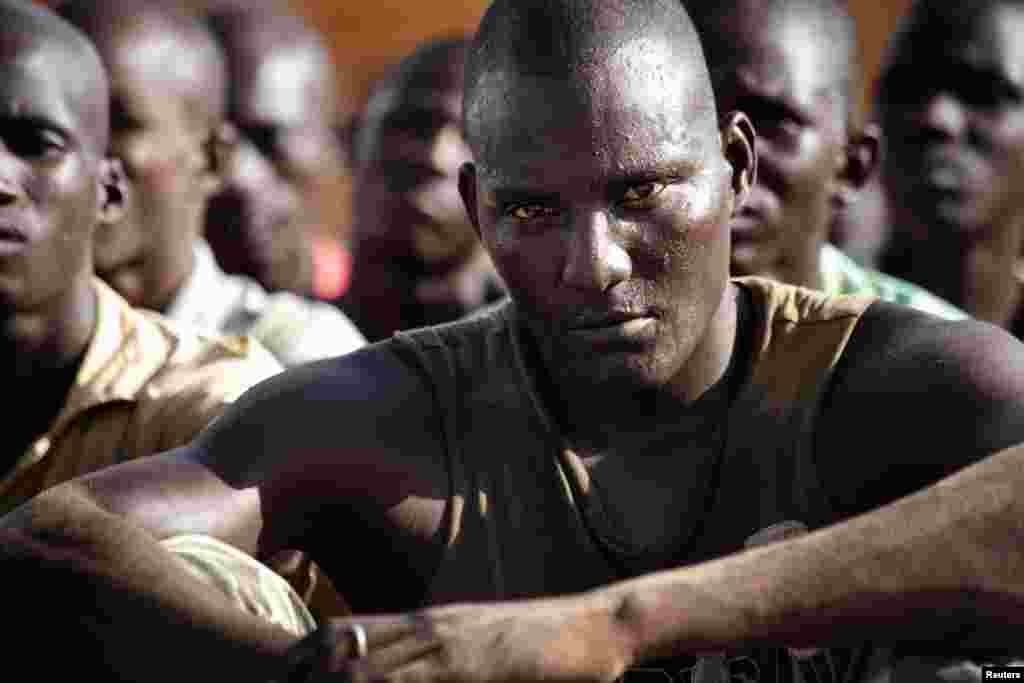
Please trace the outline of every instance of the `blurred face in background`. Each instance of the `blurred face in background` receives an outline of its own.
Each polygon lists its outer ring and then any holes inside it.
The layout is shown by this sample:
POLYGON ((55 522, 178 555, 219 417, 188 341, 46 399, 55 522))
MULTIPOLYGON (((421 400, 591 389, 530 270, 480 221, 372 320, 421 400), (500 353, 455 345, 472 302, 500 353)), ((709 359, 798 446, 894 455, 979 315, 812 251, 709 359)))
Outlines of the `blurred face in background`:
POLYGON ((923 5, 896 37, 880 81, 879 100, 887 147, 883 176, 894 234, 912 268, 908 276, 978 316, 1001 323, 1014 292, 1001 284, 1010 276, 1024 240, 1024 127, 1024 8, 1000 3, 974 4, 969 7, 933 2, 923 5))
POLYGON ((234 173, 229 175, 225 192, 212 203, 208 216, 207 236, 226 270, 248 274, 273 289, 311 290, 312 243, 318 236, 335 234, 340 224, 338 190, 345 163, 335 130, 334 71, 324 49, 310 40, 279 45, 269 27, 262 27, 251 18, 230 26, 225 43, 232 78, 229 93, 229 118, 237 130, 241 147, 234 173))
POLYGON ((202 231, 202 216, 207 200, 220 184, 220 171, 211 148, 219 134, 219 123, 203 104, 202 82, 209 77, 203 58, 191 59, 181 57, 181 36, 155 22, 140 22, 92 36, 110 73, 111 91, 111 153, 120 159, 135 192, 125 219, 98 231, 95 240, 95 264, 97 273, 134 305, 157 310, 165 309, 192 271, 193 242, 202 231))
POLYGON ((809 287, 820 287, 819 251, 828 234, 836 197, 842 186, 846 157, 846 109, 840 79, 843 66, 821 18, 808 11, 794 11, 782 5, 772 8, 730 12, 714 24, 706 52, 720 111, 741 111, 749 116, 755 128, 758 157, 757 182, 739 213, 730 221, 733 275, 759 275, 809 287))
POLYGON ((453 320, 501 295, 501 288, 458 194, 458 171, 472 157, 460 131, 462 93, 458 67, 450 66, 427 76, 421 75, 410 88, 385 84, 372 95, 355 140, 353 197, 355 262, 352 289, 361 302, 377 301, 369 324, 371 337, 387 335, 394 329, 453 320))

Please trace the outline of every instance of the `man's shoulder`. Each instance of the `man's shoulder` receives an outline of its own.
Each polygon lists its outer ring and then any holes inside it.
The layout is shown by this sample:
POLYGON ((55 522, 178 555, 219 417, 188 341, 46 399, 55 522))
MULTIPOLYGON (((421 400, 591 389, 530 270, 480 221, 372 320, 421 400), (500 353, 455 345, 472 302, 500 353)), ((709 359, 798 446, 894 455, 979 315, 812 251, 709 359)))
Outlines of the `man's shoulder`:
POLYGON ((150 380, 150 394, 158 394, 163 387, 169 390, 188 390, 189 386, 202 385, 205 389, 221 391, 225 400, 232 400, 250 386, 280 372, 283 367, 259 341, 248 335, 219 334, 190 325, 176 322, 150 311, 134 310, 137 317, 135 334, 142 354, 148 354, 155 358, 163 357, 150 380))
POLYGON ((354 458, 361 462, 366 458, 379 469, 384 462, 415 461, 436 456, 440 451, 435 393, 422 373, 386 341, 370 344, 349 354, 291 367, 251 389, 231 405, 203 437, 204 448, 216 453, 217 459, 241 481, 251 464, 289 454, 334 467, 354 458))
POLYGON ((281 367, 265 349, 248 338, 222 336, 172 321, 152 312, 134 308, 101 281, 95 280, 98 303, 98 323, 76 382, 76 389, 65 412, 68 420, 75 420, 86 411, 101 404, 120 403, 119 420, 127 421, 130 447, 127 457, 144 455, 186 443, 250 387, 280 372, 281 367))
POLYGON ((859 511, 866 500, 879 504, 908 493, 998 450, 1024 441, 1024 422, 1018 418, 1024 409, 1024 380, 1018 370, 1024 362, 1024 345, 1000 328, 972 319, 949 321, 897 304, 878 302, 862 316, 836 369, 829 394, 822 405, 815 449, 819 462, 830 474, 830 488, 846 510, 859 511))
POLYGON ((765 277, 750 276, 732 278, 733 282, 750 293, 753 302, 761 317, 773 323, 808 324, 847 320, 861 316, 878 298, 872 294, 834 294, 785 283, 765 277))

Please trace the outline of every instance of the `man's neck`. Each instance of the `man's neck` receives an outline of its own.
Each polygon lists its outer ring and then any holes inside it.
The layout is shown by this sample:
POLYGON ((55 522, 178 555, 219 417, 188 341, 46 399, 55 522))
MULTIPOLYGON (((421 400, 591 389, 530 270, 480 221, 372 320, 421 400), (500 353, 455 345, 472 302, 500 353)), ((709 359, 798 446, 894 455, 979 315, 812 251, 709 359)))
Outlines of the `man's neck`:
POLYGON ((807 241, 799 252, 787 255, 777 266, 777 270, 773 275, 775 279, 785 283, 816 290, 824 290, 825 283, 821 269, 821 249, 825 239, 821 238, 807 241))
MULTIPOLYGON (((29 311, 0 310, 0 357, 2 361, 0 379, 11 395, 17 397, 14 420, 5 441, 11 437, 15 455, 44 432, 60 411, 96 326, 97 318, 96 293, 89 279, 29 311)), ((0 471, 5 463, 0 462, 0 471)))

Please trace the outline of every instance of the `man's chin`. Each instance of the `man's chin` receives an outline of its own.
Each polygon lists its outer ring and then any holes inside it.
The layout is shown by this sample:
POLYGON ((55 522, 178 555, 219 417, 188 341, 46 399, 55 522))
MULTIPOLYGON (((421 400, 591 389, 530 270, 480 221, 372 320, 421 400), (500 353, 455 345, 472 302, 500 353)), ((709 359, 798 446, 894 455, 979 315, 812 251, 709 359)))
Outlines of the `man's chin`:
POLYGON ((574 355, 561 359, 553 369, 557 376, 577 387, 586 386, 601 390, 644 391, 664 386, 670 379, 670 374, 661 370, 654 354, 649 350, 642 351, 630 350, 608 350, 600 353, 593 353, 586 355, 574 355))

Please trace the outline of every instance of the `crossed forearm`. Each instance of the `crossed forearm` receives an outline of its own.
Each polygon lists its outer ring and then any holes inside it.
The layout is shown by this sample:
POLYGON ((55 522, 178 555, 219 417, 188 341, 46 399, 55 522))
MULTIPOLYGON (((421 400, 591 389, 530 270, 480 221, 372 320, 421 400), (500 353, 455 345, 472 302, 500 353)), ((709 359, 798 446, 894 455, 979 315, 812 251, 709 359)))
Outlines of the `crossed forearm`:
POLYGON ((63 486, 45 493, 0 520, 0 571, 14 594, 8 618, 17 626, 10 652, 38 653, 30 659, 52 674, 66 666, 71 673, 91 672, 130 681, 235 680, 266 680, 274 678, 283 665, 285 651, 297 640, 284 631, 234 608, 211 588, 184 572, 177 560, 149 534, 102 510, 73 486, 63 486), (37 657, 41 647, 52 653, 54 642, 75 642, 74 651, 93 654, 92 661, 49 655, 45 660, 37 657))
POLYGON ((596 592, 593 597, 611 607, 633 661, 674 654, 719 651, 753 645, 828 646, 867 642, 916 644, 923 649, 978 643, 986 648, 1019 647, 1024 614, 1024 447, 1016 447, 991 457, 931 487, 882 508, 812 534, 685 569, 665 572, 621 583, 596 592))

